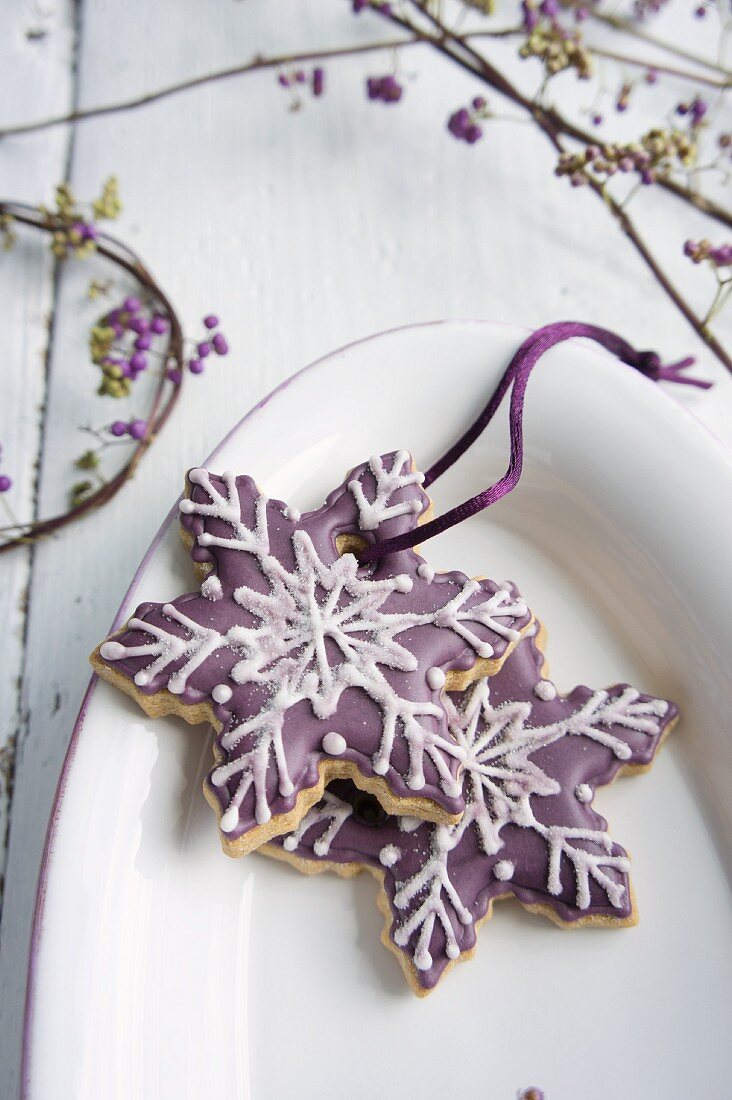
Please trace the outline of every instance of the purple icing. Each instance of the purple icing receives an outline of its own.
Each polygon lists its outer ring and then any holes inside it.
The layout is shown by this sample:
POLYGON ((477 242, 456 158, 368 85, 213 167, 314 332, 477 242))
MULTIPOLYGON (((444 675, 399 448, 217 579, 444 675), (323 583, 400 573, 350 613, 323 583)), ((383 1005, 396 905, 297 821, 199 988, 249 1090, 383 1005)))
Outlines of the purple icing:
POLYGON ((413 549, 387 555, 376 565, 359 568, 353 553, 339 554, 337 536, 357 534, 369 543, 412 530, 430 503, 405 451, 362 463, 328 498, 323 508, 301 516, 279 501, 266 500, 251 478, 191 471, 181 508, 183 529, 193 538, 192 558, 210 571, 203 592, 183 595, 167 604, 143 603, 120 635, 100 648, 97 668, 128 677, 143 696, 162 692, 165 708, 209 704, 221 728, 215 743, 218 765, 209 776, 207 792, 220 808, 222 829, 230 842, 293 810, 299 792, 317 786, 321 762, 328 760, 331 774, 356 769, 365 779, 383 778, 396 798, 422 798, 425 816, 461 813, 464 806, 457 777, 460 756, 448 732, 440 688, 428 684, 428 669, 470 671, 479 656, 500 660, 532 618, 513 586, 473 580, 458 572, 433 575, 413 549))
POLYGON ((560 922, 569 924, 590 918, 631 924, 633 913, 626 852, 607 835, 607 823, 590 805, 595 788, 609 783, 624 765, 647 766, 677 714, 674 705, 640 694, 623 684, 598 693, 579 686, 567 696, 552 695, 553 686, 541 678, 543 657, 534 637, 525 637, 497 674, 452 697, 451 729, 466 751, 463 791, 468 808, 460 825, 446 826, 382 815, 375 820, 364 795, 347 782, 331 785, 321 802, 302 819, 296 832, 274 842, 294 855, 309 860, 359 864, 380 870, 392 918, 390 936, 404 966, 423 992, 431 991, 450 962, 475 948, 477 923, 487 915, 493 899, 511 894, 528 906, 539 906, 560 922))

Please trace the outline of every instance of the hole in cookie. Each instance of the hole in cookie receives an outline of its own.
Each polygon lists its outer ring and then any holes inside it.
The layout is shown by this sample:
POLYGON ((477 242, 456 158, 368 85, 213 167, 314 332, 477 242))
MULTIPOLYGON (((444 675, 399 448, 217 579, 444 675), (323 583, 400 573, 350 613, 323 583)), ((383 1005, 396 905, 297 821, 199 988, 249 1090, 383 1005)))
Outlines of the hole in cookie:
POLYGON ((360 823, 370 827, 377 827, 383 824, 387 816, 386 812, 375 797, 366 792, 358 791, 353 798, 353 815, 360 823))
POLYGON ((363 551, 368 545, 367 541, 362 537, 356 534, 345 532, 337 535, 335 539, 336 548, 340 556, 348 553, 352 553, 358 558, 363 551))

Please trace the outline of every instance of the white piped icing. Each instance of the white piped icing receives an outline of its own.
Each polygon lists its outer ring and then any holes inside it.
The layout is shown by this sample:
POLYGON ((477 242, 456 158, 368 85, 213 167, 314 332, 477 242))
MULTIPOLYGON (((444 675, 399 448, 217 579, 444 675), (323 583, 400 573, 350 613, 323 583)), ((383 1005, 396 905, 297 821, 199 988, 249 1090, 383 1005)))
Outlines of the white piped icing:
POLYGON ((217 575, 212 574, 205 578, 201 586, 201 595, 214 602, 223 598, 223 591, 220 579, 217 575))
POLYGON ((418 567, 417 572, 420 578, 424 580, 429 584, 433 581, 435 574, 435 570, 426 562, 422 562, 418 567))
POLYGON ((348 746, 345 738, 337 732, 332 731, 327 733, 323 738, 322 745, 324 751, 331 756, 338 756, 343 755, 348 746))
POLYGON ((126 656, 129 651, 127 648, 117 641, 109 641, 102 644, 100 648, 100 654, 104 659, 113 661, 118 660, 126 656))
POLYGON ((536 697, 543 701, 551 701, 555 699, 557 695, 557 690, 554 684, 548 679, 538 681, 534 688, 534 693, 536 697))
POLYGON ((287 519, 294 523, 298 523, 301 518, 301 511, 297 508, 293 506, 287 506, 284 513, 287 519))
POLYGON ((226 704, 232 697, 232 689, 226 684, 222 683, 214 687, 212 691, 212 696, 215 702, 219 704, 226 704))
POLYGON ((372 456, 369 461, 369 467, 376 484, 376 492, 373 500, 368 500, 360 480, 353 480, 347 485, 356 502, 359 513, 359 523, 362 530, 367 531, 375 530, 388 519, 407 514, 416 514, 422 511, 422 501, 411 499, 390 503, 392 495, 398 491, 414 484, 421 484, 424 476, 418 471, 412 470, 411 456, 405 451, 400 451, 395 454, 391 469, 387 470, 379 456, 372 456))
POLYGON ((433 666, 427 670, 426 679, 429 687, 433 690, 438 690, 444 687, 446 680, 445 672, 439 667, 433 666))
POLYGON ((575 796, 580 802, 585 803, 591 802, 593 795, 592 787, 586 783, 581 783, 575 787, 575 796))
POLYGON ((392 867, 401 857, 401 850, 397 845, 389 844, 382 848, 379 854, 380 863, 385 867, 392 867))
POLYGON ((507 881, 512 878, 515 870, 515 864, 509 860, 501 860, 496 863, 493 868, 493 873, 496 878, 501 881, 507 881))
MULTIPOLYGON (((425 760, 432 761, 440 788, 450 797, 459 797, 462 784, 451 773, 450 761, 461 756, 452 739, 441 732, 445 711, 430 700, 409 698, 383 674, 388 669, 414 673, 420 664, 413 650, 400 642, 399 635, 433 624, 450 631, 483 657, 493 655, 493 647, 475 632, 476 626, 511 641, 520 635, 512 624, 527 614, 526 604, 505 586, 488 595, 478 582, 466 579, 458 590, 446 587, 446 606, 421 614, 408 609, 381 611, 382 605, 395 593, 408 593, 415 581, 405 573, 378 579, 360 575, 354 555, 343 555, 330 564, 321 559, 307 531, 296 529, 290 538, 295 566, 289 568, 271 554, 267 498, 261 494, 242 496, 233 473, 213 480, 206 470, 191 470, 188 482, 202 489, 206 499, 186 498, 184 513, 217 520, 217 535, 207 529, 198 534, 198 545, 239 551, 252 557, 264 590, 247 583, 225 597, 244 609, 247 625, 236 624, 222 632, 194 621, 170 603, 161 611, 181 632, 162 623, 135 620, 129 628, 145 631, 150 640, 138 646, 109 645, 102 655, 109 661, 148 656, 152 661, 134 675, 137 686, 145 686, 167 669, 169 692, 182 695, 192 674, 216 651, 238 649, 240 658, 229 671, 232 684, 258 683, 268 698, 259 711, 221 734, 221 747, 232 756, 213 770, 209 781, 228 796, 232 815, 223 818, 226 827, 250 790, 254 793, 254 818, 260 825, 271 818, 269 770, 276 770, 276 791, 283 797, 294 793, 282 728, 286 713, 305 699, 318 720, 333 715, 345 690, 357 687, 376 703, 383 718, 379 742, 370 762, 376 775, 389 773, 397 736, 408 740, 408 761, 401 777, 412 791, 425 788, 425 760), (344 656, 331 664, 325 642, 344 656), (235 756, 237 746, 246 737, 254 747, 235 756)), ((376 485, 374 500, 367 499, 360 481, 349 484, 365 529, 422 504, 414 501, 389 503, 395 491, 418 481, 406 452, 399 453, 387 471, 380 459, 372 459, 370 469, 376 485)), ((216 577, 206 580, 216 597, 216 577)))
MULTIPOLYGON (((662 699, 642 699, 633 688, 625 687, 615 696, 600 690, 578 704, 575 710, 547 726, 529 726, 535 704, 525 699, 491 706, 489 679, 482 679, 470 691, 464 704, 457 708, 451 695, 445 697, 450 729, 464 752, 465 813, 457 825, 429 825, 428 847, 422 857, 424 834, 416 842, 422 863, 406 880, 392 879, 395 920, 392 933, 395 944, 410 952, 415 968, 426 971, 432 964, 429 950, 436 925, 442 929, 446 957, 454 960, 460 953, 455 921, 468 926, 474 920, 459 894, 459 883, 452 881, 450 859, 469 829, 474 830, 480 851, 491 858, 505 845, 500 830, 509 823, 533 831, 547 847, 546 892, 558 898, 568 882, 573 883, 575 907, 586 911, 593 902, 591 889, 600 889, 613 909, 623 907, 627 887, 617 876, 630 870, 627 856, 614 852, 612 839, 606 831, 581 826, 543 823, 534 815, 534 797, 561 794, 560 783, 532 760, 533 753, 568 736, 580 736, 610 749, 619 760, 633 756, 629 746, 610 731, 614 728, 659 736, 668 706, 662 699)), ((493 864, 492 872, 497 881, 512 881, 516 868, 514 860, 502 859, 493 864)), ((327 853, 340 827, 329 812, 322 817, 329 822, 327 844, 316 855, 327 853)), ((428 826, 417 818, 399 817, 397 822, 404 833, 428 826)), ((578 798, 585 787, 592 794, 589 784, 581 784, 574 790, 578 798)), ((457 858, 457 867, 464 867, 460 854, 457 858)))

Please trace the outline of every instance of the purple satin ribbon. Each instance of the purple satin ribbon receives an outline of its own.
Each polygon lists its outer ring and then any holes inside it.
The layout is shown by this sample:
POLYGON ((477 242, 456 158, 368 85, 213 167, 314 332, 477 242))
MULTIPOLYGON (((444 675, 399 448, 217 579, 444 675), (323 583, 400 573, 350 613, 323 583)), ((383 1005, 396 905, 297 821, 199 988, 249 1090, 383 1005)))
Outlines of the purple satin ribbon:
POLYGON ((682 372, 694 363, 694 358, 686 358, 677 363, 665 366, 654 351, 638 351, 621 337, 606 329, 579 322, 558 322, 539 329, 526 339, 514 356, 486 407, 455 444, 429 468, 425 475, 424 486, 429 486, 469 448, 491 421, 507 392, 511 388, 509 420, 510 438, 510 460, 506 472, 501 479, 485 490, 429 522, 401 535, 367 547, 358 556, 363 565, 391 553, 406 549, 427 540, 495 503, 514 489, 521 475, 523 462, 523 412, 526 387, 532 370, 543 354, 557 344, 574 337, 587 337, 599 343, 625 363, 653 381, 666 381, 709 389, 712 383, 684 376, 682 372))

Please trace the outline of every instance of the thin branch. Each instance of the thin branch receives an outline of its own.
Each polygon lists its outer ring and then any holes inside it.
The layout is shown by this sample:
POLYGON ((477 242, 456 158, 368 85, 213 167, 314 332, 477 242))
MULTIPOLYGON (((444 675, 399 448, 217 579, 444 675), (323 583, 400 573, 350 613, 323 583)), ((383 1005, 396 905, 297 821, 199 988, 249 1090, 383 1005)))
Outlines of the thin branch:
MULTIPOLYGON (((143 439, 138 441, 128 461, 113 478, 72 508, 48 519, 0 528, 0 536, 7 535, 6 541, 0 541, 0 554, 20 545, 25 545, 49 535, 88 512, 107 503, 133 474, 142 458, 170 416, 180 395, 182 384, 169 385, 169 393, 165 397, 166 377, 163 373, 154 394, 148 416, 148 429, 143 439), (21 534, 9 534, 19 527, 23 530, 21 534)), ((95 252, 129 274, 150 293, 166 316, 170 325, 165 359, 182 372, 184 364, 184 338, 179 318, 169 299, 139 258, 130 248, 110 235, 100 234, 95 252)), ((12 201, 0 201, 0 215, 9 215, 16 222, 51 234, 62 227, 62 222, 54 216, 47 217, 28 204, 12 201)))
MULTIPOLYGON (((480 77, 493 88, 530 113, 558 153, 563 151, 562 134, 555 122, 553 113, 530 101, 517 89, 481 54, 465 40, 454 42, 448 28, 418 0, 411 0, 412 4, 426 17, 439 34, 434 40, 435 48, 449 55, 460 65, 480 77)), ((618 202, 608 195, 601 183, 590 179, 589 183, 593 191, 610 212, 626 237, 632 244, 662 288, 696 333, 728 371, 732 374, 732 359, 701 318, 693 310, 660 266, 641 236, 631 218, 618 202)), ((393 14, 391 19, 415 33, 422 33, 409 22, 393 14)))
POLYGON ((660 49, 672 55, 715 72, 728 79, 732 78, 732 71, 715 62, 710 61, 683 48, 649 34, 635 24, 624 18, 599 12, 590 7, 587 11, 592 19, 615 30, 640 40, 647 44, 660 49))

